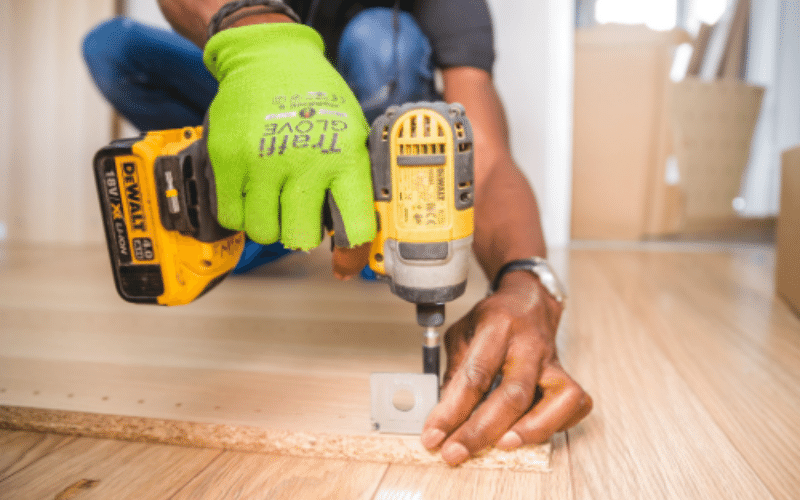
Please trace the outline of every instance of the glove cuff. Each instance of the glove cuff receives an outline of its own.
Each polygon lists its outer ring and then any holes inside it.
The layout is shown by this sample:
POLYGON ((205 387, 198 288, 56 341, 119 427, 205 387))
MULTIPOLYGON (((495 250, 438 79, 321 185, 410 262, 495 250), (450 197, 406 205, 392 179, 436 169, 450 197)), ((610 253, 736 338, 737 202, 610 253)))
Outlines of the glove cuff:
POLYGON ((299 53, 303 49, 309 49, 324 57, 324 43, 320 34, 312 28, 301 24, 285 23, 263 23, 226 29, 211 37, 205 47, 203 59, 206 66, 217 79, 221 79, 220 71, 228 58, 247 53, 256 53, 264 55, 262 61, 267 62, 267 53, 276 50, 282 52, 284 56, 295 57, 295 61, 303 60, 299 53))

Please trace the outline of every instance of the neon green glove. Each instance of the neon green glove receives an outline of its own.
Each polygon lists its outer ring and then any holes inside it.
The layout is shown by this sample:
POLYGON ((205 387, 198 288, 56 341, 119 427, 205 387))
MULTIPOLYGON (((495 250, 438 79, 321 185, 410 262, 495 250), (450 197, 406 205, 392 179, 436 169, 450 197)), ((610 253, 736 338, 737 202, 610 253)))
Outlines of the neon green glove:
POLYGON ((207 135, 208 149, 215 176, 218 220, 223 227, 245 231, 254 241, 265 244, 280 240, 287 248, 308 250, 318 245, 322 237, 321 220, 326 191, 331 191, 344 228, 335 227, 337 246, 353 246, 372 241, 376 232, 369 158, 366 142, 369 128, 358 102, 345 82, 324 56, 324 46, 320 35, 309 26, 287 23, 271 23, 232 28, 219 32, 208 41, 204 54, 204 63, 219 82, 219 90, 209 110, 207 135))

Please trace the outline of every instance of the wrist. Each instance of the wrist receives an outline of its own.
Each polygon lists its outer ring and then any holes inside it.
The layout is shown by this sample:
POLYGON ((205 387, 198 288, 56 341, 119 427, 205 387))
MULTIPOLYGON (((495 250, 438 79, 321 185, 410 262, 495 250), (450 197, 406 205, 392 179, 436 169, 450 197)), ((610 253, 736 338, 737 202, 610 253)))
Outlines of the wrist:
POLYGON ((229 20, 221 28, 221 30, 232 28, 256 24, 279 23, 295 23, 291 18, 284 14, 278 13, 265 13, 255 13, 229 20))
POLYGON ((495 291, 504 290, 523 290, 528 291, 535 287, 540 285, 538 277, 529 272, 522 269, 517 269, 504 273, 504 274, 499 281, 495 291))
MULTIPOLYGON (((533 256, 529 258, 509 261, 500 268, 491 284, 490 291, 496 291, 505 283, 508 276, 513 275, 519 275, 520 272, 528 274, 536 280, 552 299, 559 303, 563 304, 566 299, 566 295, 563 287, 555 273, 546 260, 537 256, 533 256)), ((512 280, 517 281, 521 278, 517 277, 512 280)))
POLYGON ((293 23, 300 23, 300 18, 292 9, 281 0, 234 0, 226 4, 215 13, 208 23, 207 32, 207 40, 219 32, 228 28, 255 24, 288 22, 293 23))

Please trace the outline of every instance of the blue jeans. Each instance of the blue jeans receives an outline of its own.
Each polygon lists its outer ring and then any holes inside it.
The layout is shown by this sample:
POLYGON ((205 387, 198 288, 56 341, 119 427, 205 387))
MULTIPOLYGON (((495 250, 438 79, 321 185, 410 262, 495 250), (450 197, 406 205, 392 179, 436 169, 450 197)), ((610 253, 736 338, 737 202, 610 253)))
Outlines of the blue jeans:
MULTIPOLYGON (((141 131, 158 130, 200 125, 217 91, 217 82, 204 66, 201 49, 176 33, 151 27, 124 17, 117 17, 101 24, 88 33, 83 42, 83 54, 91 75, 100 91, 118 112, 141 131)), ((372 8, 359 12, 343 30, 338 49, 338 70, 353 90, 370 122, 391 105, 436 98, 433 83, 430 43, 409 13, 399 12, 396 20, 394 10, 386 8, 372 8)), ((234 272, 241 273, 289 253, 280 242, 269 245, 260 245, 248 239, 242 256, 234 272)))

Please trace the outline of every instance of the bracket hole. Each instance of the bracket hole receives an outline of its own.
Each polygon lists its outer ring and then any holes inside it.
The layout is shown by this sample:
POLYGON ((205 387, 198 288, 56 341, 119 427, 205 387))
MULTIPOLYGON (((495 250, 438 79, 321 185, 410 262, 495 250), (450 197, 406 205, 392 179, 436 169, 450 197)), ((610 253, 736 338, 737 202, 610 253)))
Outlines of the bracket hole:
POLYGON ((415 398, 413 393, 411 390, 404 388, 399 388, 394 394, 392 398, 392 403, 396 409, 400 411, 407 412, 413 409, 415 405, 415 398))

